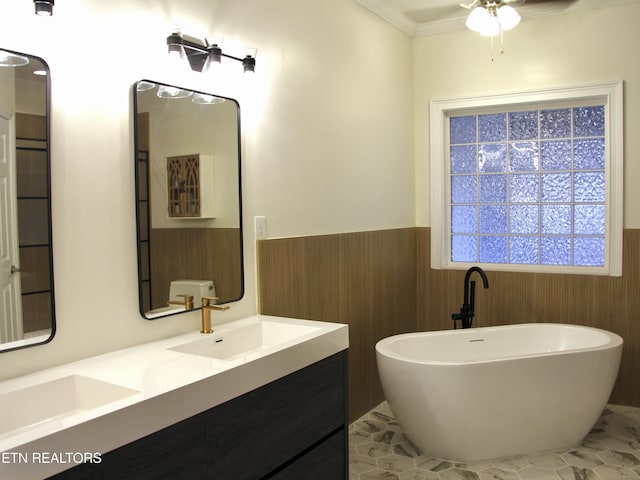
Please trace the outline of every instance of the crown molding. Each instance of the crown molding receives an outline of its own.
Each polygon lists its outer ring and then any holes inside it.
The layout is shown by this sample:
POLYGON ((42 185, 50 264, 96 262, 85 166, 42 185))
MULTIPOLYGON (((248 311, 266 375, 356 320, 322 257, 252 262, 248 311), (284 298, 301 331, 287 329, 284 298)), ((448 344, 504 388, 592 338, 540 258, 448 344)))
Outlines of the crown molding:
POLYGON ((418 28, 418 24, 406 16, 403 12, 390 2, 386 0, 355 0, 355 1, 387 21, 410 36, 415 36, 418 28))
MULTIPOLYGON (((460 15, 449 17, 419 24, 408 18, 401 10, 388 0, 354 0, 412 37, 429 35, 464 29, 467 13, 464 9, 460 8, 460 15)), ((549 2, 525 4, 518 8, 523 18, 530 18, 584 11, 600 8, 608 8, 633 3, 638 3, 640 0, 578 0, 565 8, 561 6, 562 2, 549 2)))

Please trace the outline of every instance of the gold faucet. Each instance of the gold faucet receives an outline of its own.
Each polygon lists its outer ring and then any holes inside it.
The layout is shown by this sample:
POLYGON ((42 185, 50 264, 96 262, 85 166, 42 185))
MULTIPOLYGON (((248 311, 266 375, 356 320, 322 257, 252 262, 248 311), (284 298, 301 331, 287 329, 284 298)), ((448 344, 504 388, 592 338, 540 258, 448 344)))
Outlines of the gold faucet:
POLYGON ((194 308, 193 295, 183 294, 178 294, 177 297, 181 297, 184 299, 183 302, 177 301, 169 301, 168 304, 170 306, 182 306, 187 310, 191 310, 194 308))
POLYGON ((206 334, 214 332, 211 326, 211 311, 215 310, 218 311, 226 311, 231 307, 224 305, 218 305, 214 303, 218 300, 218 297, 210 297, 202 296, 202 328, 200 332, 206 334))

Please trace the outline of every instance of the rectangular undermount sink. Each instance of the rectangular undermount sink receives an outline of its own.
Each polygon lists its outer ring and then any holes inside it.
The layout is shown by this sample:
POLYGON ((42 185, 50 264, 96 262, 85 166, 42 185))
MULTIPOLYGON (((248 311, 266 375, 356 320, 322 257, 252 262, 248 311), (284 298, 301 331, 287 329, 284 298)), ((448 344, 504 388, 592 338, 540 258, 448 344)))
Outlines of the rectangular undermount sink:
POLYGON ((79 375, 70 375, 61 378, 0 395, 0 423, 0 435, 80 411, 90 410, 140 392, 128 388, 79 375))
POLYGON ((205 338, 171 348, 173 351, 223 360, 230 360, 249 353, 276 346, 319 330, 320 327, 268 321, 263 320, 251 324, 225 330, 219 333, 215 332, 206 336, 205 338))

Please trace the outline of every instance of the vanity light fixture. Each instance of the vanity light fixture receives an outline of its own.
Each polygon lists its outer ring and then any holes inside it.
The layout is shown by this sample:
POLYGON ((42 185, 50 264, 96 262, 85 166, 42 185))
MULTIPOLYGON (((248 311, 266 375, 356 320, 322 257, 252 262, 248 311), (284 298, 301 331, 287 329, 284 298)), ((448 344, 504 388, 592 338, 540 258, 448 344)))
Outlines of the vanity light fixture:
POLYGON ((221 63, 223 58, 234 60, 242 63, 244 73, 253 73, 255 70, 255 49, 241 57, 231 55, 223 52, 219 41, 201 41, 183 36, 180 32, 175 32, 167 37, 167 44, 169 54, 182 60, 186 59, 189 63, 191 70, 203 73, 210 71, 221 63))
POLYGON ((54 0, 34 0, 35 11, 36 15, 43 16, 52 16, 53 12, 54 0))

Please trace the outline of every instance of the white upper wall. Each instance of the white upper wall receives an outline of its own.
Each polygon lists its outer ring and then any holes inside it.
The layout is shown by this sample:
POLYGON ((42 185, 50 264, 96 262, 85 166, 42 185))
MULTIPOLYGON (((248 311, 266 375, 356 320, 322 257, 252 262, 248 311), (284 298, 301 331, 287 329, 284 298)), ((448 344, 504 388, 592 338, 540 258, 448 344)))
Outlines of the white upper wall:
POLYGON ((253 130, 246 137, 246 151, 249 158, 247 188, 259 214, 267 216, 267 230, 270 237, 294 236, 406 227, 414 224, 412 48, 410 38, 354 2, 341 0, 323 2, 299 1, 255 2, 254 16, 266 19, 252 34, 259 38, 258 68, 269 68, 270 83, 253 130), (262 56, 262 51, 272 52, 280 58, 262 56))
POLYGON ((504 34, 504 54, 499 54, 499 39, 494 47, 495 61, 491 62, 491 47, 490 40, 468 30, 414 38, 414 54, 416 189, 416 223, 420 226, 429 226, 430 163, 429 154, 429 101, 555 87, 601 83, 624 80, 625 199, 624 228, 640 228, 640 194, 634 183, 640 176, 640 137, 635 133, 640 123, 640 64, 637 60, 637 47, 640 43, 640 30, 636 25, 640 12, 640 1, 631 4, 547 17, 525 19, 513 30, 504 34))
POLYGON ((355 2, 342 0, 313 1, 309 0, 67 0, 55 3, 53 18, 35 17, 31 1, 0 0, 0 47, 40 56, 50 65, 52 84, 52 162, 53 242, 58 333, 49 345, 0 354, 0 378, 6 378, 81 358, 189 331, 199 328, 199 312, 149 322, 138 314, 131 85, 144 77, 239 99, 242 121, 246 297, 216 318, 234 319, 256 312, 253 228, 253 215, 266 215, 269 237, 332 233, 413 226, 415 219, 413 133, 412 40, 355 2), (175 22, 181 22, 190 32, 223 36, 227 42, 258 48, 256 73, 248 88, 241 80, 204 79, 195 74, 167 70, 165 40, 175 22))

